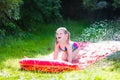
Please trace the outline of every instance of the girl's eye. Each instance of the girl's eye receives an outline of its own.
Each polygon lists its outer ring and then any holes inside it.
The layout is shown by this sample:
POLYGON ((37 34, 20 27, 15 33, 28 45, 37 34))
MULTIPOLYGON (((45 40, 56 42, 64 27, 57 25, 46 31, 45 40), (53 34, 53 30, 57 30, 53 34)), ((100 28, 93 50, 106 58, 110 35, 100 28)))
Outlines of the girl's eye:
POLYGON ((55 34, 58 35, 58 33, 55 34))
POLYGON ((64 33, 59 33, 62 34, 64 33))

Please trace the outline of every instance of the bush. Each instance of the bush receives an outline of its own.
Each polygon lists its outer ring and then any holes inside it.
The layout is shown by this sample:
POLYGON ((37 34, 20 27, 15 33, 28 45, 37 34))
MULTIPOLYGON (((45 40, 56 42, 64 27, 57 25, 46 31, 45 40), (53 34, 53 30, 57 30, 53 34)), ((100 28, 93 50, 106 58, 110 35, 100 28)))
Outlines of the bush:
POLYGON ((20 7, 23 3, 23 1, 21 0, 0 0, 0 38, 2 35, 2 37, 7 35, 5 34, 13 34, 17 32, 19 28, 18 27, 16 23, 17 20, 20 19, 20 7))
POLYGON ((58 21, 62 19, 61 13, 60 15, 60 10, 59 10, 61 6, 60 5, 60 0, 24 0, 24 3, 22 7, 21 8, 21 14, 22 18, 21 21, 20 19, 18 23, 23 30, 26 30, 30 28, 31 26, 31 24, 42 23, 47 23, 56 22, 60 22, 58 21))

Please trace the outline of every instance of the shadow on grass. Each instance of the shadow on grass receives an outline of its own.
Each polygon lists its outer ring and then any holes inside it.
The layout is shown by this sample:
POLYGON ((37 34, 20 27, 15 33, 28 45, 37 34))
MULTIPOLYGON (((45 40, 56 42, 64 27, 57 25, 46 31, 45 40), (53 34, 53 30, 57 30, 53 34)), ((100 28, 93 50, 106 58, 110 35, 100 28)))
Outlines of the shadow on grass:
POLYGON ((115 52, 114 54, 108 56, 108 60, 111 60, 116 62, 120 62, 120 51, 117 51, 119 52, 115 52))
POLYGON ((119 70, 120 72, 120 51, 117 51, 119 52, 115 52, 114 54, 108 56, 107 59, 108 61, 112 61, 114 63, 111 65, 115 66, 113 68, 113 70, 119 70))

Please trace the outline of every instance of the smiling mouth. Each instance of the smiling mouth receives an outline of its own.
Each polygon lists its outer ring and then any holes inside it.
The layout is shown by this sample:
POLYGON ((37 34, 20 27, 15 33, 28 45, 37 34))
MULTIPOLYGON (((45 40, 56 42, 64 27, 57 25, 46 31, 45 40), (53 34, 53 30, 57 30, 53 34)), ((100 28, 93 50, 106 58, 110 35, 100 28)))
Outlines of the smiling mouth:
POLYGON ((58 37, 59 40, 61 37, 58 37))

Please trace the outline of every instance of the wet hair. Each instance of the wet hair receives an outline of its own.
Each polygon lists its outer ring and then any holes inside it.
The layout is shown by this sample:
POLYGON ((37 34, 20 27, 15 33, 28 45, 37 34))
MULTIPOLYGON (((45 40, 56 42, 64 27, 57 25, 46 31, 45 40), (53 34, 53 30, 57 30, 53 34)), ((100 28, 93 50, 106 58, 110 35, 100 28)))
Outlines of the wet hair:
MULTIPOLYGON (((63 30, 65 34, 68 34, 68 37, 67 42, 69 42, 70 38, 70 33, 65 27, 61 27, 57 29, 56 32, 60 30, 63 30)), ((57 37, 56 40, 56 45, 58 42, 57 41, 57 37)))

